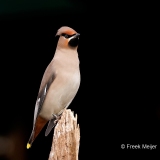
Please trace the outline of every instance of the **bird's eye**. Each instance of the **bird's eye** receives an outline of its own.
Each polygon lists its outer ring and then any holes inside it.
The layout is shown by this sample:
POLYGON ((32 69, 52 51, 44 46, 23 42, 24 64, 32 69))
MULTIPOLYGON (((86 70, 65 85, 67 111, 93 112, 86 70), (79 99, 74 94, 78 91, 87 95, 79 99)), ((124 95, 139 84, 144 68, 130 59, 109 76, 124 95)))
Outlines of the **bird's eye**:
POLYGON ((62 36, 66 37, 64 38, 69 38, 69 35, 63 33, 62 36))
POLYGON ((65 33, 65 38, 69 38, 70 37, 66 34, 65 33))

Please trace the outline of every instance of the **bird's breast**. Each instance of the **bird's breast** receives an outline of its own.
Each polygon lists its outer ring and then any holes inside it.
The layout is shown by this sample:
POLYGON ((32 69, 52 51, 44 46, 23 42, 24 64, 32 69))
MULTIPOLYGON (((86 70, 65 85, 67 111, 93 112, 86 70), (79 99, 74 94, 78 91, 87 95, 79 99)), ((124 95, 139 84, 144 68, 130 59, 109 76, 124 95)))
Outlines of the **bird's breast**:
POLYGON ((66 72, 56 73, 58 74, 54 81, 51 85, 46 96, 42 109, 40 115, 47 119, 51 119, 52 118, 52 114, 57 114, 63 109, 67 106, 68 106, 75 96, 78 90, 80 83, 80 76, 79 69, 78 71, 72 72, 66 72))

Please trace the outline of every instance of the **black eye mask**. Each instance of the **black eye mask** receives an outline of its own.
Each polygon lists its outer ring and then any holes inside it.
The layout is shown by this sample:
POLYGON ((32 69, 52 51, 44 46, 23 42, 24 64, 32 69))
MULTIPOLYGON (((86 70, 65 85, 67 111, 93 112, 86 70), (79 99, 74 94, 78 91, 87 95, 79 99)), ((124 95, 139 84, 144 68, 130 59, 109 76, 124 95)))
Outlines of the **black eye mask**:
POLYGON ((75 35, 76 34, 70 35, 63 33, 60 35, 63 36, 68 39, 69 38, 75 35))

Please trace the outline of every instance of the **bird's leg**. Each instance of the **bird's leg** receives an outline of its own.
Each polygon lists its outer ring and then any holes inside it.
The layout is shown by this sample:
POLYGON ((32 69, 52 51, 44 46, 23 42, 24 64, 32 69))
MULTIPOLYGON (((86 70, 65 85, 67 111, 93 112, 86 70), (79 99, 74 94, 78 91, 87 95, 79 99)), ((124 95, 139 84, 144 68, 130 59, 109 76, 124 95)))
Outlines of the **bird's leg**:
POLYGON ((53 118, 55 118, 54 124, 55 122, 56 124, 59 120, 61 116, 61 113, 60 115, 52 114, 53 118))
POLYGON ((56 118, 56 120, 58 116, 56 114, 52 114, 53 118, 56 118))

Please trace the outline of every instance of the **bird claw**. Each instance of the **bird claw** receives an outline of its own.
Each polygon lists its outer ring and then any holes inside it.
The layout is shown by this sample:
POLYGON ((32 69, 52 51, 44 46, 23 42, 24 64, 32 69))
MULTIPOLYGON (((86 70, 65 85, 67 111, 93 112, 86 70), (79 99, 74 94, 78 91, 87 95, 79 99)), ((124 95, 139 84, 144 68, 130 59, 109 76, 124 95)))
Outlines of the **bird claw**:
POLYGON ((55 123, 56 124, 59 120, 61 116, 61 115, 52 114, 53 118, 55 118, 54 124, 55 123))

